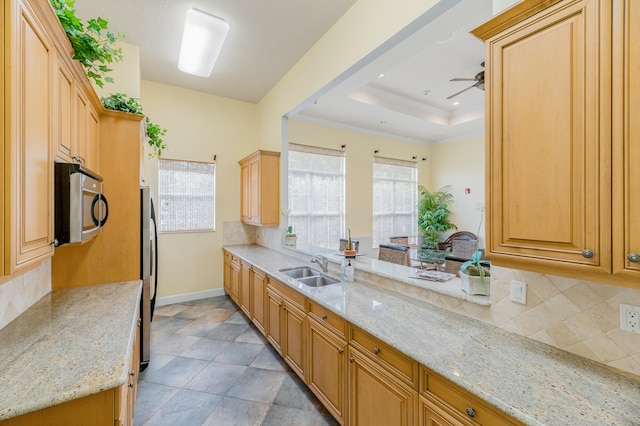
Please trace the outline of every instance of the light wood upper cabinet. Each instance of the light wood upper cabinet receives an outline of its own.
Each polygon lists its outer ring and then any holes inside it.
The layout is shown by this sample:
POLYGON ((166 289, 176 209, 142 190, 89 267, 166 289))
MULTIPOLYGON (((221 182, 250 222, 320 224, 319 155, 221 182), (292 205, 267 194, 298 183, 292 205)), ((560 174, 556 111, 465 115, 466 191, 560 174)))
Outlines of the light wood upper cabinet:
POLYGON ((65 162, 73 162, 75 133, 73 126, 75 92, 76 90, 73 76, 65 62, 59 55, 56 55, 55 71, 54 78, 54 94, 53 98, 54 104, 54 132, 53 136, 54 140, 53 144, 55 157, 56 161, 65 162))
POLYGON ((239 161, 241 169, 241 221, 248 224, 264 226, 277 226, 279 222, 280 190, 280 153, 260 150, 239 161))
POLYGON ((38 17, 27 2, 14 2, 7 8, 9 25, 5 26, 5 61, 9 62, 11 75, 5 77, 4 110, 10 113, 5 123, 4 144, 5 163, 10 166, 4 168, 5 195, 4 200, 4 228, 7 233, 4 237, 4 274, 9 275, 37 263, 53 254, 53 204, 52 111, 52 86, 56 53, 52 42, 38 17))
POLYGON ((616 277, 629 282, 640 282, 640 122, 638 118, 640 114, 640 4, 634 0, 615 1, 614 14, 614 22, 613 59, 614 68, 613 89, 613 217, 614 258, 613 271, 616 277))
POLYGON ((638 54, 639 22, 637 8, 633 1, 579 0, 552 2, 541 0, 525 0, 472 32, 486 41, 487 247, 491 262, 497 265, 636 287, 640 273, 640 263, 631 263, 632 253, 640 254, 639 202, 635 192, 640 186, 638 128, 633 119, 638 113, 638 54))

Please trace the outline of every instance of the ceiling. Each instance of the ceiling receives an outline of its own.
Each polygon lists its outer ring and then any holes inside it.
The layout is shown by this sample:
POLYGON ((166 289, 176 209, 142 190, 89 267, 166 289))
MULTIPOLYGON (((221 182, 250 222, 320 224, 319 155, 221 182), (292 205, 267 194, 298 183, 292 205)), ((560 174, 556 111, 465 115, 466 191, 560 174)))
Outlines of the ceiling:
MULTIPOLYGON (((127 35, 124 41, 140 47, 141 78, 249 102, 257 103, 342 15, 356 0, 135 0, 76 0, 77 15, 85 19, 100 16, 110 20, 109 30, 127 35), (177 61, 185 13, 191 6, 225 19, 232 27, 211 77, 206 78, 191 76, 177 70, 177 61)), ((441 0, 439 10, 447 10, 439 16, 419 19, 404 33, 394 38, 386 46, 373 52, 318 93, 322 93, 299 106, 293 118, 424 144, 434 144, 482 134, 484 113, 484 92, 474 87, 450 100, 445 98, 472 85, 473 81, 451 82, 454 77, 473 77, 482 70, 483 44, 468 32, 491 17, 492 0, 441 0)))

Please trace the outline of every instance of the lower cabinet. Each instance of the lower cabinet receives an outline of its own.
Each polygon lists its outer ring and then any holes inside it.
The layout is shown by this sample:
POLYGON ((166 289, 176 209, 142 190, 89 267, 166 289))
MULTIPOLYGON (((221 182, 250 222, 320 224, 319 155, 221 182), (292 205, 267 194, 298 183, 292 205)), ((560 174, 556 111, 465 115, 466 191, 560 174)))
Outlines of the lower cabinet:
POLYGON ((223 284, 226 292, 236 304, 240 304, 239 298, 240 292, 240 269, 241 267, 239 258, 226 251, 224 253, 224 271, 223 284))
POLYGON ((308 320, 308 367, 307 372, 308 386, 333 416, 343 425, 347 422, 347 357, 347 343, 345 339, 332 331, 310 314, 308 320))
POLYGON ((276 348, 295 373, 305 381, 305 366, 306 322, 305 297, 281 283, 269 277, 267 281, 267 290, 269 301, 269 322, 267 338, 276 348))
POLYGON ((258 269, 253 268, 251 286, 252 286, 251 290, 252 296, 250 307, 251 313, 250 317, 258 329, 263 335, 266 334, 265 326, 266 322, 266 274, 258 269))
POLYGON ((425 367, 421 366, 420 426, 427 426, 451 425, 456 426, 475 426, 479 425, 494 426, 521 426, 520 422, 488 404, 444 378, 432 372, 425 367))
POLYGON ((241 270, 239 290, 239 305, 242 311, 251 319, 251 312, 250 308, 251 300, 251 293, 253 274, 253 269, 252 265, 245 262, 241 262, 241 270))

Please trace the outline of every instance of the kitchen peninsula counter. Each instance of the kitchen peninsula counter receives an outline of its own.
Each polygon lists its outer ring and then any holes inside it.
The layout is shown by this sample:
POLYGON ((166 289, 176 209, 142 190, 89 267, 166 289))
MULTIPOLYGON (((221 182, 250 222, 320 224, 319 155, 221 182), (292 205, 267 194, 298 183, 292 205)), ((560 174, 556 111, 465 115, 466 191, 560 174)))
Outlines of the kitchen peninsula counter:
POLYGON ((570 426, 581 425, 640 425, 640 377, 592 361, 542 343, 405 296, 374 284, 362 282, 342 283, 319 287, 307 287, 278 271, 287 268, 307 266, 317 269, 316 265, 299 258, 257 245, 224 246, 228 251, 317 302, 461 387, 528 425, 570 426))
POLYGON ((125 282, 53 291, 45 296, 0 331, 0 421, 121 386, 128 380, 131 352, 137 329, 141 284, 138 280, 125 282))

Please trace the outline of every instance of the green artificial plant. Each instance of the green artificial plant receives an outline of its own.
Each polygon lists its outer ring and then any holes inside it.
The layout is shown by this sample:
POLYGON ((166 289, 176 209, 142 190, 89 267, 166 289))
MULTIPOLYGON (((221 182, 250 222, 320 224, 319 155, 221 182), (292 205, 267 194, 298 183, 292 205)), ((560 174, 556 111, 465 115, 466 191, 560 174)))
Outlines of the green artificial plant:
MULTIPOLYGON (((113 33, 108 31, 108 25, 109 21, 100 17, 88 20, 85 25, 75 14, 75 0, 49 0, 75 52, 73 59, 78 60, 84 67, 89 78, 99 87, 103 87, 105 82, 113 83, 113 78, 106 75, 113 70, 107 65, 122 60, 122 52, 120 48, 113 48, 117 38, 113 33)), ((123 34, 118 34, 118 37, 124 38, 123 34)))
POLYGON ((423 248, 428 249, 435 249, 439 238, 438 234, 444 232, 457 229, 456 225, 450 222, 449 218, 451 214, 449 205, 453 200, 453 196, 450 192, 450 186, 445 186, 431 193, 426 187, 419 186, 420 196, 418 203, 418 226, 424 235, 424 243, 423 248))
MULTIPOLYGON (((108 109, 132 113, 142 115, 143 111, 139 98, 133 98, 121 93, 116 93, 106 97, 102 97, 101 101, 104 107, 108 109)), ((149 155, 150 158, 160 158, 162 151, 166 150, 167 146, 162 137, 166 135, 167 130, 162 128, 157 124, 151 122, 148 116, 145 117, 146 125, 147 141, 153 151, 149 155)))

